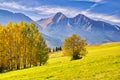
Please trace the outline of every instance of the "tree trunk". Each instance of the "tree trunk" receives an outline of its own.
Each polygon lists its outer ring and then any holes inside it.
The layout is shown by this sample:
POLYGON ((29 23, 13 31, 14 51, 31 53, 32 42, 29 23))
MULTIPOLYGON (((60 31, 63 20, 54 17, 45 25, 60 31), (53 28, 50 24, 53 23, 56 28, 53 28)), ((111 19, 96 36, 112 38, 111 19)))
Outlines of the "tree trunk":
POLYGON ((18 62, 17 66, 17 70, 21 69, 20 68, 20 64, 18 62))
POLYGON ((42 64, 40 60, 40 62, 40 67, 42 64))
POLYGON ((24 66, 22 67, 26 68, 26 60, 25 58, 23 62, 24 66))
POLYGON ((32 63, 30 60, 30 68, 32 64, 32 63))

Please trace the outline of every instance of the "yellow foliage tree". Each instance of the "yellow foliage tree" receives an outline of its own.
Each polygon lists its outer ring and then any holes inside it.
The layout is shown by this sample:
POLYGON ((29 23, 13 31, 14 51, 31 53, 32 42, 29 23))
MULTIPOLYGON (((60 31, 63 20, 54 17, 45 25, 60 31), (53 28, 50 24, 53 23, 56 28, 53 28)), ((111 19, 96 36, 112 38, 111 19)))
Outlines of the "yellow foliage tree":
POLYGON ((44 39, 40 33, 37 26, 32 22, 29 24, 26 22, 25 22, 22 21, 17 24, 18 23, 13 23, 9 22, 4 26, 0 25, 0 72, 4 71, 8 71, 18 69, 29 67, 40 65, 44 64, 48 59, 48 53, 49 51, 47 47, 46 43, 44 39))
POLYGON ((83 58, 81 57, 84 56, 87 52, 85 47, 87 44, 85 39, 81 39, 79 35, 73 34, 72 35, 66 38, 63 43, 62 48, 64 54, 68 56, 72 56, 72 60, 83 58))

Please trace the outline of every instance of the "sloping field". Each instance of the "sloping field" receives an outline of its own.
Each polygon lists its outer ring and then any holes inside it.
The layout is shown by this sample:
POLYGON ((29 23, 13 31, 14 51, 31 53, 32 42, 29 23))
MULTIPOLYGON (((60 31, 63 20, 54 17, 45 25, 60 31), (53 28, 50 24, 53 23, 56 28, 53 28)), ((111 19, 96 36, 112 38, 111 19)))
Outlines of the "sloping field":
POLYGON ((88 53, 87 55, 80 60, 70 61, 70 58, 68 57, 64 57, 62 54, 62 52, 54 53, 55 54, 50 54, 50 58, 46 65, 42 66, 34 67, 26 69, 13 71, 4 73, 0 73, 0 80, 120 80, 120 43, 118 42, 116 43, 109 43, 98 45, 92 45, 87 47, 88 53))

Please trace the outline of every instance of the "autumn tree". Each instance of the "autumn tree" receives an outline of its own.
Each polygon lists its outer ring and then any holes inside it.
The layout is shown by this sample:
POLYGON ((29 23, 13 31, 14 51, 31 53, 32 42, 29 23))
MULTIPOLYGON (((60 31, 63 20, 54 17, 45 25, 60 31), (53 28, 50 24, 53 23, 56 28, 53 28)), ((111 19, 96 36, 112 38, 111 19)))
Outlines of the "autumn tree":
POLYGON ((41 34, 39 34, 40 36, 39 35, 38 40, 39 40, 36 46, 37 51, 36 52, 37 59, 39 62, 40 67, 41 65, 45 64, 48 59, 49 48, 48 48, 46 43, 41 34))
POLYGON ((18 23, 15 23, 9 22, 4 26, 0 25, 0 72, 5 71, 7 71, 19 69, 29 67, 40 65, 40 66, 46 63, 48 59, 48 54, 49 50, 47 46, 46 42, 39 31, 37 26, 32 22, 28 24, 27 22, 22 21, 18 23))
POLYGON ((62 48, 63 52, 65 55, 72 56, 72 60, 80 59, 81 58, 87 53, 86 48, 85 48, 87 44, 85 39, 81 39, 81 37, 79 35, 73 34, 72 35, 66 38, 63 43, 62 48))

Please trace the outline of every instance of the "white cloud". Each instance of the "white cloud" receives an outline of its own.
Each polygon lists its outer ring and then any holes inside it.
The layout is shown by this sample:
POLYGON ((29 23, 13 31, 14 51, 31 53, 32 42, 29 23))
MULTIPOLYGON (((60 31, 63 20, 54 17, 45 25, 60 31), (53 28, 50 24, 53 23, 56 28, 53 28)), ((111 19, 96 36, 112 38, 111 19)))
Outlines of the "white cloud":
POLYGON ((43 14, 53 14, 57 12, 67 12, 68 10, 68 9, 60 7, 56 7, 48 6, 41 6, 33 8, 33 9, 37 11, 38 11, 43 14))
POLYGON ((96 3, 91 6, 89 7, 91 8, 86 9, 86 11, 90 11, 91 10, 99 4, 97 3, 96 3))
POLYGON ((104 0, 70 0, 73 1, 85 1, 90 2, 94 2, 99 3, 97 2, 102 2, 104 0))
MULTIPOLYGON (((17 9, 21 11, 21 10, 30 11, 35 11, 40 14, 51 15, 56 14, 54 13, 60 12, 64 13, 64 14, 69 16, 72 17, 75 15, 79 14, 83 14, 91 18, 102 20, 104 20, 116 23, 120 23, 120 19, 116 17, 113 15, 108 15, 96 13, 92 13, 89 11, 97 5, 97 4, 92 5, 89 9, 85 10, 79 10, 71 8, 68 8, 56 6, 45 6, 31 7, 27 7, 14 2, 2 2, 4 3, 0 3, 0 6, 5 7, 17 9)), ((88 0, 91 1, 95 1, 98 2, 103 0, 88 0)))
POLYGON ((104 1, 102 0, 89 0, 90 2, 94 2, 96 3, 91 6, 89 6, 91 7, 86 10, 87 11, 89 11, 93 9, 98 5, 102 3, 104 3, 104 1))
POLYGON ((102 1, 104 0, 87 0, 93 2, 97 2, 97 3, 102 1))
POLYGON ((91 18, 97 19, 101 20, 99 19, 104 20, 116 23, 120 23, 120 19, 113 15, 100 14, 96 13, 91 13, 86 11, 82 11, 81 14, 83 14, 91 18))
POLYGON ((1 4, 0 2, 0 6, 5 7, 16 9, 27 10, 32 10, 32 8, 28 8, 25 6, 19 4, 15 2, 2 2, 1 4))
POLYGON ((101 3, 105 2, 102 0, 73 0, 76 1, 84 1, 91 2, 95 2, 95 4, 94 4, 87 9, 86 10, 86 11, 90 11, 91 10, 95 7, 101 3))

